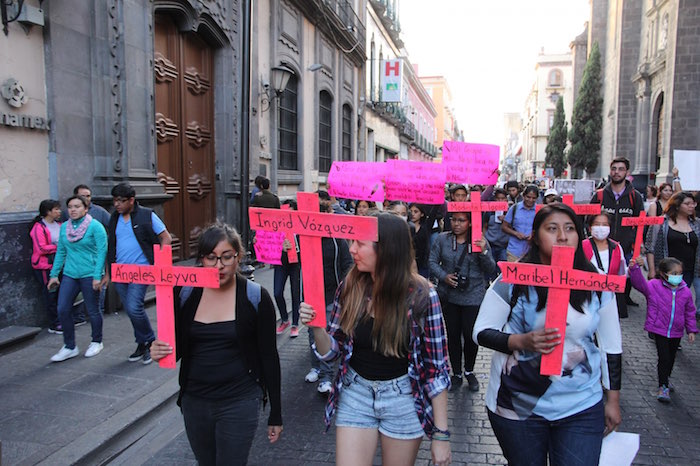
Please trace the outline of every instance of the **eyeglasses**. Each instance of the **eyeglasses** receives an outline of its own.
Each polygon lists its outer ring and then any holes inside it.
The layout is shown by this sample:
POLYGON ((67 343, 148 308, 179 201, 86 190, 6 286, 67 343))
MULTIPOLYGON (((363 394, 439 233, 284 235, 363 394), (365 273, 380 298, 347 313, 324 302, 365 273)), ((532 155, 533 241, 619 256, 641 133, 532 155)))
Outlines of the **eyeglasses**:
POLYGON ((218 256, 214 254, 210 254, 201 258, 202 264, 206 266, 211 267, 215 266, 219 260, 223 266, 228 266, 233 265, 239 253, 228 252, 218 256))
POLYGON ((452 218, 451 221, 453 223, 466 223, 468 221, 467 219, 459 218, 452 218))
POLYGON ((132 198, 124 198, 116 197, 114 198, 113 199, 113 204, 121 204, 126 203, 132 198))

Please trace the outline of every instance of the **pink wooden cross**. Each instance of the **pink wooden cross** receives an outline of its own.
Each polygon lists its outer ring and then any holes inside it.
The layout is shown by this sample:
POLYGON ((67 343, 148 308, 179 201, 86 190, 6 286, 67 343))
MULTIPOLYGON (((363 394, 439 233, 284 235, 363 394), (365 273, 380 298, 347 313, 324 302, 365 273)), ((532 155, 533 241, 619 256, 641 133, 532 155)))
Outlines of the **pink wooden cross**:
POLYGON ((447 205, 448 212, 472 212, 471 218, 472 238, 472 250, 479 253, 482 249, 474 243, 482 238, 482 212, 487 211, 508 211, 508 202, 481 202, 481 191, 472 191, 471 194, 470 202, 449 202, 447 205))
POLYGON ((663 224, 664 220, 664 216, 654 217, 647 217, 645 211, 641 211, 638 217, 627 217, 622 219, 621 225, 635 227, 636 229, 636 236, 634 245, 634 249, 632 257, 634 259, 639 257, 643 240, 644 226, 650 225, 663 224))
POLYGON ((299 235, 302 274, 304 286, 304 300, 317 311, 314 320, 310 322, 311 326, 326 327, 322 248, 321 237, 329 237, 361 240, 378 241, 378 229, 377 218, 325 213, 319 213, 318 194, 299 192, 297 195, 298 211, 261 208, 249 208, 249 222, 252 230, 281 231, 299 235))
POLYGON ((173 352, 159 361, 160 367, 167 368, 175 368, 175 337, 173 287, 178 286, 185 286, 219 288, 219 270, 214 267, 181 267, 172 265, 172 250, 170 245, 154 245, 154 265, 121 264, 113 263, 111 267, 111 281, 118 283, 129 283, 151 285, 155 285, 156 295, 157 329, 158 338, 172 346, 173 352))
POLYGON ((557 345, 551 353, 542 355, 540 375, 561 375, 562 371, 563 344, 566 333, 567 317, 571 289, 598 291, 623 292, 625 287, 626 276, 600 274, 573 269, 573 264, 575 248, 559 246, 553 246, 551 266, 516 262, 499 262, 498 264, 502 272, 502 281, 507 283, 543 287, 549 288, 546 309, 545 328, 558 328, 562 344, 557 345))
MULTIPOLYGON (((572 208, 577 215, 599 215, 601 212, 601 204, 574 204, 574 196, 571 194, 567 194, 562 196, 562 202, 572 208)), ((538 211, 545 206, 542 204, 537 204, 536 207, 536 211, 538 211)))

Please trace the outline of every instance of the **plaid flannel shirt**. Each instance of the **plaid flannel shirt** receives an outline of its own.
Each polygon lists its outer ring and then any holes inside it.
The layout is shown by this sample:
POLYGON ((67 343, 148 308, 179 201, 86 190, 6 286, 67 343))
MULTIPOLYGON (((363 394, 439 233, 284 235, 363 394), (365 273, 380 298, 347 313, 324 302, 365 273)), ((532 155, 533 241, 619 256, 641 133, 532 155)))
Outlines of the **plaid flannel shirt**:
MULTIPOLYGON (((447 353, 447 338, 439 298, 435 290, 431 285, 428 297, 420 296, 425 292, 416 290, 409 306, 408 314, 410 325, 410 344, 408 374, 410 379, 416 412, 426 435, 431 439, 434 425, 431 400, 441 392, 450 388, 449 365, 447 353), (427 308, 421 320, 413 319, 415 303, 423 303, 427 308)), ((327 332, 330 336, 331 347, 328 353, 323 355, 319 354, 314 343, 312 347, 319 360, 330 361, 340 357, 338 372, 325 409, 326 432, 330 428, 332 418, 336 412, 338 400, 343 387, 343 381, 348 371, 349 363, 353 353, 353 338, 347 336, 339 327, 341 309, 339 298, 344 284, 340 285, 336 293, 330 319, 327 325, 327 332)), ((414 312, 418 317, 421 312, 414 312)))

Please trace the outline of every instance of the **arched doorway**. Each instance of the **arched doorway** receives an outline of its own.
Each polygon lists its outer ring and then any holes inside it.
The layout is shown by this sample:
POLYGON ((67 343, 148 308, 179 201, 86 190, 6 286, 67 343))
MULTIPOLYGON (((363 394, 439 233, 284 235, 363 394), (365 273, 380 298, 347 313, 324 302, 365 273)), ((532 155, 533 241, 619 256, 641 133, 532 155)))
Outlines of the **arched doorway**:
POLYGON ((173 198, 164 204, 164 220, 173 236, 173 257, 179 259, 186 259, 196 255, 196 244, 203 227, 215 220, 216 212, 214 187, 215 181, 214 120, 213 89, 213 50, 200 36, 191 32, 180 32, 172 18, 166 14, 155 13, 154 59, 155 101, 158 179, 173 198))
POLYGON ((661 165, 661 158, 663 154, 664 106, 664 94, 662 91, 658 96, 654 105, 652 117, 651 137, 652 137, 651 151, 655 159, 650 160, 650 167, 652 167, 654 175, 659 172, 661 165))

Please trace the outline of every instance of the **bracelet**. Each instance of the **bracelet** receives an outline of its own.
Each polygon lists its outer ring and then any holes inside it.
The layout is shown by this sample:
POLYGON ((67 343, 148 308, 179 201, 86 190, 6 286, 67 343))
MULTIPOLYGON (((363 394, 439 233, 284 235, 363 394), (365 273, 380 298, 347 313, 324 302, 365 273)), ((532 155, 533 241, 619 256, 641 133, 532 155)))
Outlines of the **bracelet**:
POLYGON ((450 440, 450 436, 451 435, 442 433, 435 432, 432 436, 432 440, 437 441, 448 441, 450 440))
POLYGON ((677 177, 673 179, 673 182, 679 182, 681 181, 680 177, 677 177))

